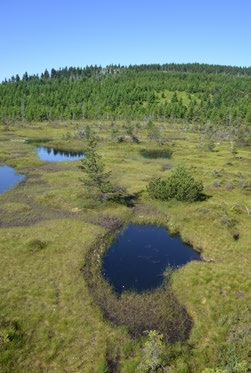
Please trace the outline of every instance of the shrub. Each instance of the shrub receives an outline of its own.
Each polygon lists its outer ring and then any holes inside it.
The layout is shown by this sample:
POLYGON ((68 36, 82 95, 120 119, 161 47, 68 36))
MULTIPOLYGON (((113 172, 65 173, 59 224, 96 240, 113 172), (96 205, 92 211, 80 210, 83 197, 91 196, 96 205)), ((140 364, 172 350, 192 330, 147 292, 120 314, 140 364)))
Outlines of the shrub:
POLYGON ((154 180, 150 181, 147 190, 151 198, 163 200, 168 200, 174 198, 179 201, 187 201, 191 202, 201 200, 202 196, 203 185, 201 181, 196 181, 191 174, 188 173, 183 167, 179 166, 173 171, 171 176, 167 179, 155 178, 154 180))
POLYGON ((161 355, 164 349, 164 345, 162 341, 163 337, 163 335, 154 330, 150 330, 148 339, 145 343, 142 353, 142 361, 136 370, 137 373, 158 372, 162 372, 164 371, 164 367, 162 365, 162 359, 161 355))
POLYGON ((97 142, 94 136, 88 139, 88 143, 85 149, 85 153, 86 157, 83 159, 81 159, 81 163, 79 167, 84 173, 86 175, 80 179, 83 183, 92 189, 94 188, 104 195, 112 191, 112 186, 110 180, 111 171, 107 172, 104 171, 105 166, 102 159, 101 155, 97 153, 97 142))
POLYGON ((154 178, 154 179, 150 181, 147 187, 147 190, 151 198, 156 199, 165 200, 169 199, 168 194, 168 192, 167 181, 161 178, 154 178))
POLYGON ((45 241, 42 241, 38 239, 34 239, 29 242, 29 247, 32 252, 37 252, 47 247, 48 245, 49 244, 45 241))
POLYGON ((126 194, 125 188, 121 188, 113 186, 110 179, 111 177, 111 171, 105 172, 105 165, 100 154, 98 154, 97 149, 97 141, 94 136, 90 135, 85 149, 85 153, 86 157, 80 160, 81 163, 79 167, 84 173, 84 177, 80 179, 89 189, 88 193, 91 200, 92 198, 95 202, 100 201, 100 202, 111 201, 118 203, 124 204, 128 206, 132 206, 133 202, 132 200, 134 196, 126 194))

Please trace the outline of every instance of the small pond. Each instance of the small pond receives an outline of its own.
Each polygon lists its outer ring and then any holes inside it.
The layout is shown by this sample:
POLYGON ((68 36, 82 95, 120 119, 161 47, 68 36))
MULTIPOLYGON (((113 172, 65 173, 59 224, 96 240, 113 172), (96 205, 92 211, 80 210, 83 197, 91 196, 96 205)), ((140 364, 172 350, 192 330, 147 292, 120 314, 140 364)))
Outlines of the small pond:
POLYGON ((178 236, 170 236, 165 228, 151 225, 130 224, 117 236, 106 253, 103 260, 102 272, 104 277, 113 287, 115 291, 119 294, 126 290, 135 290, 139 292, 151 290, 160 286, 164 279, 163 274, 167 267, 175 269, 193 260, 200 260, 200 255, 189 246, 183 243, 178 236))
POLYGON ((140 151, 141 155, 145 158, 150 159, 155 159, 162 158, 167 159, 171 158, 172 154, 170 150, 168 149, 144 149, 140 151))
POLYGON ((44 161, 52 162, 56 162, 73 160, 77 160, 84 157, 84 156, 83 152, 69 151, 56 149, 51 147, 37 146, 39 147, 36 147, 34 151, 35 151, 40 159, 44 161))
POLYGON ((4 166, 0 166, 0 194, 8 190, 18 183, 24 179, 24 175, 16 173, 15 169, 6 165, 2 165, 4 166))

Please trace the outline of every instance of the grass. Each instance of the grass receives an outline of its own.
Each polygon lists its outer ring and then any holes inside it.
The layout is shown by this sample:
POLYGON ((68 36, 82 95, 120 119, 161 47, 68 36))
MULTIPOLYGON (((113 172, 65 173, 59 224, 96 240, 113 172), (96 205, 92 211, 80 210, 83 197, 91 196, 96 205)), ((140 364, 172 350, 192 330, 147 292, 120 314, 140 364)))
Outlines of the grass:
MULTIPOLYGON (((140 140, 138 144, 129 141, 119 142, 111 138, 114 124, 91 122, 91 126, 102 140, 98 144, 98 151, 102 156, 108 170, 112 170, 112 183, 126 188, 128 192, 139 195, 134 208, 108 203, 99 204, 91 198, 79 179, 83 175, 78 167, 79 161, 54 163, 41 162, 32 150, 37 139, 49 140, 46 144, 69 150, 83 150, 86 142, 74 135, 85 123, 56 122, 52 123, 14 124, 9 131, 0 126, 0 164, 8 164, 27 176, 25 180, 0 196, 1 271, 0 292, 2 301, 0 305, 0 371, 5 372, 134 372, 141 358, 140 348, 146 337, 141 337, 143 328, 157 328, 159 324, 152 323, 150 310, 159 309, 164 313, 163 320, 167 320, 170 313, 168 298, 171 294, 175 300, 179 316, 186 311, 193 324, 188 340, 166 345, 166 352, 170 358, 169 362, 175 371, 198 373, 207 367, 212 368, 230 365, 243 364, 248 360, 248 335, 250 296, 250 217, 246 210, 251 208, 250 186, 251 180, 249 148, 239 148, 236 157, 232 156, 229 141, 218 142, 214 152, 210 152, 202 145, 198 135, 187 131, 183 133, 179 125, 160 123, 162 133, 169 141, 162 147, 148 140, 146 123, 138 124, 137 135, 140 140), (118 301, 108 286, 98 276, 100 267, 93 265, 93 250, 97 248, 96 255, 102 255, 114 230, 129 221, 164 225, 173 233, 179 232, 182 239, 201 251, 204 261, 190 263, 172 274, 171 286, 143 296, 127 293, 118 301), (201 179, 205 187, 206 201, 193 203, 151 201, 145 192, 147 183, 155 176, 168 177, 173 170, 164 170, 164 166, 174 167, 181 164, 197 179, 201 179), (170 158, 144 158, 141 152, 161 152, 163 148, 172 149, 170 158), (139 312, 143 309, 142 318, 143 326, 140 333, 134 333, 130 323, 139 312), (90 282, 93 275, 94 286, 90 282)), ((123 123, 116 124, 118 136, 125 134, 123 123)))
MULTIPOLYGON (((102 235, 105 230, 100 227, 80 222, 64 220, 41 223, 25 229, 23 228, 1 229, 1 270, 2 275, 1 298, 5 300, 1 307, 1 317, 19 323, 23 336, 23 344, 14 351, 10 349, 12 341, 6 343, 2 346, 1 363, 1 371, 63 371, 66 366, 68 371, 97 371, 99 366, 105 363, 105 358, 108 335, 112 338, 114 333, 104 320, 99 310, 88 291, 80 271, 80 265, 83 264, 87 245, 92 245, 98 235, 102 235)), ((127 337, 117 331, 113 341, 120 339, 126 341, 127 337)))

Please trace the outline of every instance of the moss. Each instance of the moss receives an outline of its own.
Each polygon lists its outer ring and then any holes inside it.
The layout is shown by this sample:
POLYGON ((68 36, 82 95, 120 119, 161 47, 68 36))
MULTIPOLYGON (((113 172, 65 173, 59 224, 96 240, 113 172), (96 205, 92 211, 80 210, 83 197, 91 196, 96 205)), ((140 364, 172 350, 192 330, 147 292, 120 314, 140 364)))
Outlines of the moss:
MULTIPOLYGON (((172 157, 169 162, 171 166, 182 165, 197 179, 202 179, 208 199, 192 203, 169 201, 165 202, 152 201, 147 197, 146 186, 152 178, 163 176, 164 158, 148 159, 142 157, 140 151, 144 149, 159 149, 148 140, 146 123, 141 122, 136 135, 140 140, 140 144, 112 141, 110 123, 89 122, 99 138, 98 151, 102 156, 107 169, 112 171, 111 179, 114 184, 126 188, 128 193, 137 194, 137 203, 133 209, 111 202, 96 205, 79 180, 81 174, 77 161, 52 164, 40 161, 32 151, 33 145, 25 143, 25 139, 46 138, 66 149, 78 150, 84 147, 84 141, 74 136, 74 123, 58 122, 52 124, 34 123, 30 125, 14 125, 7 131, 0 125, 0 138, 8 140, 1 143, 0 161, 17 168, 18 172, 26 175, 26 179, 15 188, 0 197, 0 224, 1 236, 0 249, 1 295, 0 315, 3 320, 10 319, 18 322, 23 338, 21 344, 7 344, 1 371, 81 371, 86 372, 97 371, 114 362, 122 372, 131 371, 139 364, 139 349, 141 338, 133 340, 125 327, 119 326, 120 322, 109 323, 94 297, 87 280, 80 272, 97 242, 105 241, 107 233, 127 220, 165 225, 173 232, 179 232, 183 240, 202 250, 204 262, 190 263, 172 275, 171 289, 164 289, 149 297, 154 305, 159 303, 153 299, 158 295, 164 311, 168 313, 167 296, 171 290, 181 310, 185 309, 194 324, 188 342, 174 344, 169 352, 174 369, 198 373, 207 367, 219 368, 230 350, 234 351, 238 364, 247 360, 248 342, 247 334, 248 316, 247 306, 250 302, 250 285, 249 278, 251 237, 249 228, 250 222, 251 197, 244 185, 250 184, 250 151, 248 147, 238 149, 238 158, 231 155, 229 141, 219 141, 215 152, 209 152, 198 147, 198 134, 186 132, 185 137, 178 124, 161 123, 163 134, 172 140, 172 157), (214 186, 215 179, 223 181, 219 187, 214 186), (220 178, 213 176, 214 171, 221 172, 220 178)), ((123 136, 123 123, 116 122, 118 134, 123 136)), ((130 304, 132 295, 124 295, 125 308, 130 304)), ((134 305, 145 305, 135 296, 134 305)), ((100 286, 100 298, 103 290, 100 286)))

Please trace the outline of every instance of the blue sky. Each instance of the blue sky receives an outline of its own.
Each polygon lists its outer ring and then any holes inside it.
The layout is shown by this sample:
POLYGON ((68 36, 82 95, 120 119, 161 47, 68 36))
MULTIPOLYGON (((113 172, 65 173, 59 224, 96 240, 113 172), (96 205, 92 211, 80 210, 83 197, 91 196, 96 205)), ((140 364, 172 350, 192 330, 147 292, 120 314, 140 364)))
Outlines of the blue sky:
POLYGON ((65 66, 84 67, 91 64, 105 66, 109 64, 119 64, 123 65, 147 63, 172 63, 193 62, 228 65, 245 66, 251 66, 251 0, 124 0, 118 1, 106 0, 3 0, 0 3, 0 46, 1 50, 0 63, 0 81, 17 74, 21 77, 26 71, 30 74, 40 74, 46 69, 65 67, 65 66))

